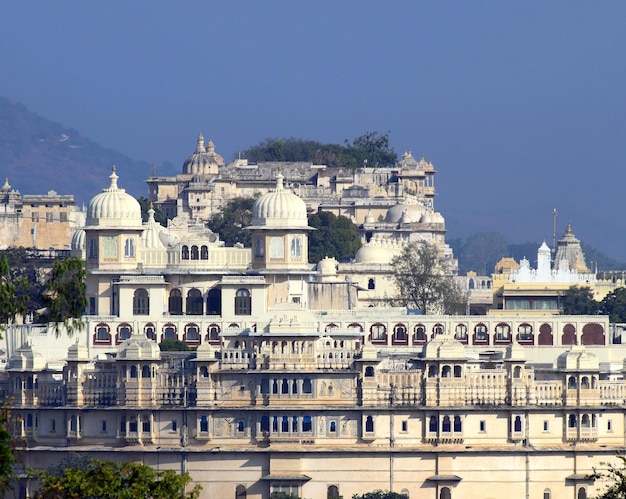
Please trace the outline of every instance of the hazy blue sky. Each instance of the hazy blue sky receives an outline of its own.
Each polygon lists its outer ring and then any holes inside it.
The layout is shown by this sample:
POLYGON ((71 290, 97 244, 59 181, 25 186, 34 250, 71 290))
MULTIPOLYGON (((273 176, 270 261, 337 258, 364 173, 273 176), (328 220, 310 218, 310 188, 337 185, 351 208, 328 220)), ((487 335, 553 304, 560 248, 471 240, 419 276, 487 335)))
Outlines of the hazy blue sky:
POLYGON ((408 149, 433 161, 438 172, 436 208, 446 217, 450 238, 495 229, 517 242, 552 238, 552 209, 559 210, 559 236, 571 220, 575 235, 615 257, 626 261, 626 221, 623 198, 626 150, 626 1, 551 1, 325 1, 131 1, 88 2, 80 1, 3 1, 0 18, 0 94, 23 103, 38 114, 71 127, 100 144, 158 165, 170 160, 177 169, 158 173, 175 173, 195 147, 195 138, 200 129, 226 159, 267 137, 296 137, 339 143, 368 131, 390 132, 392 145, 399 154, 408 149))

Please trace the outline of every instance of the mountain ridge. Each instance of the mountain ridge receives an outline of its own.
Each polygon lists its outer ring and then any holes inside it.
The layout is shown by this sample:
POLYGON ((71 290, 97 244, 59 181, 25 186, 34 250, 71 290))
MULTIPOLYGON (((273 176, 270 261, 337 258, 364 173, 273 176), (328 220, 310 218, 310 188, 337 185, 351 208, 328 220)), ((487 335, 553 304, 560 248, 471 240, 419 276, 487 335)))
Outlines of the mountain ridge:
POLYGON ((145 181, 150 175, 150 164, 144 161, 137 161, 117 151, 102 146, 83 136, 76 130, 40 116, 22 104, 0 96, 0 172, 13 188, 25 194, 42 194, 52 190, 60 194, 73 194, 77 203, 86 203, 96 193, 107 187, 107 178, 110 174, 112 166, 116 166, 120 177, 120 186, 135 197, 148 195, 145 181))

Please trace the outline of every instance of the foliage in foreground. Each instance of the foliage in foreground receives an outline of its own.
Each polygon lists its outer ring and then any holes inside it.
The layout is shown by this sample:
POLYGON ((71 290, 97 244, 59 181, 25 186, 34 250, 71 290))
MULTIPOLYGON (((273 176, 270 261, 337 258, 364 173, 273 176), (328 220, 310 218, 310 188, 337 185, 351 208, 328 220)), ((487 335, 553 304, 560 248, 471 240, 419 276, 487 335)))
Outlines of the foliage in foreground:
POLYGON ((601 471, 593 467, 593 472, 589 477, 589 479, 607 481, 603 492, 594 499, 626 499, 626 457, 618 452, 617 456, 620 462, 617 466, 610 463, 600 463, 604 466, 608 466, 605 471, 601 471))
POLYGON ((408 495, 394 492, 379 490, 374 491, 359 495, 360 494, 354 494, 351 499, 408 499, 408 495))
POLYGON ((191 478, 188 473, 178 474, 171 470, 157 471, 146 465, 135 463, 121 463, 93 460, 83 467, 64 468, 62 475, 48 471, 32 474, 41 480, 43 487, 34 495, 34 499, 68 499, 72 498, 95 499, 198 499, 201 489, 201 485, 195 485, 191 491, 185 493, 185 489, 191 482, 191 478))
POLYGON ((0 497, 4 497, 7 492, 12 489, 11 483, 15 480, 16 476, 14 469, 14 464, 16 463, 15 446, 15 442, 9 430, 9 425, 11 417, 10 406, 8 402, 3 402, 0 406, 0 497))

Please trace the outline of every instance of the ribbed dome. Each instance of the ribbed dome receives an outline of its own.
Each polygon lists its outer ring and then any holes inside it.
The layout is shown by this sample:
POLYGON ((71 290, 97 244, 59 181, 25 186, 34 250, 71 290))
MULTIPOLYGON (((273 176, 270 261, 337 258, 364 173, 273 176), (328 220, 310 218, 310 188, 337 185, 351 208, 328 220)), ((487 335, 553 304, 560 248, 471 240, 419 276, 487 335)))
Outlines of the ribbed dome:
POLYGON ((72 237, 71 244, 71 250, 81 251, 85 249, 85 245, 86 235, 84 229, 79 229, 75 231, 72 237))
POLYGON ((276 188, 258 199, 254 204, 252 224, 255 227, 263 226, 277 228, 277 227, 292 228, 308 227, 308 222, 306 205, 304 201, 296 195, 284 189, 283 184, 283 175, 279 172, 276 178, 277 179, 276 188))
POLYGON ((145 225, 145 229, 142 233, 141 238, 143 247, 148 249, 163 248, 164 246, 161 240, 160 235, 165 229, 162 225, 155 221, 154 216, 155 211, 151 206, 148 212, 148 220, 145 225))
POLYGON ((211 139, 205 148, 204 137, 200 133, 197 140, 197 146, 195 152, 184 161, 183 168, 183 173, 185 174, 200 175, 215 174, 218 172, 217 168, 224 165, 224 161, 222 157, 215 152, 215 147, 211 139))
POLYGON ((87 211, 86 225, 91 226, 114 227, 137 227, 142 225, 141 218, 141 209, 138 201, 122 189, 118 188, 117 181, 119 177, 116 174, 114 166, 112 173, 109 177, 111 182, 109 188, 103 190, 103 192, 95 196, 90 202, 87 211))

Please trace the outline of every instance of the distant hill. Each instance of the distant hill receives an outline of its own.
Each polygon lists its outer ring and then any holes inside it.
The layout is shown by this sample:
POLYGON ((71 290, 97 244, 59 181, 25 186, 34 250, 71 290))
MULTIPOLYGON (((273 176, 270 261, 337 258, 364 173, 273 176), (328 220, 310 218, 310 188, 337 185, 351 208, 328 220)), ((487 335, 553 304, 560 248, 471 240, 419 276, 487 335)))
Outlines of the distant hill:
POLYGON ((51 190, 61 194, 74 194, 77 203, 86 203, 103 188, 108 186, 108 176, 113 165, 117 166, 120 177, 120 186, 133 196, 147 196, 147 187, 145 181, 150 175, 150 163, 134 160, 115 150, 105 148, 80 135, 77 131, 46 119, 31 111, 21 104, 0 96, 0 180, 8 179, 11 186, 23 194, 44 194, 51 190))

